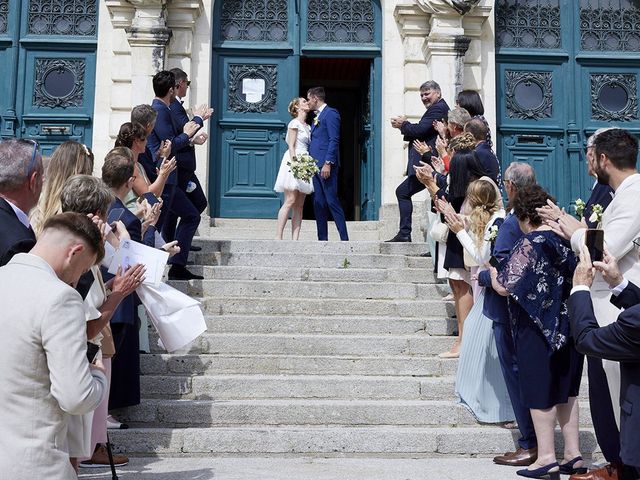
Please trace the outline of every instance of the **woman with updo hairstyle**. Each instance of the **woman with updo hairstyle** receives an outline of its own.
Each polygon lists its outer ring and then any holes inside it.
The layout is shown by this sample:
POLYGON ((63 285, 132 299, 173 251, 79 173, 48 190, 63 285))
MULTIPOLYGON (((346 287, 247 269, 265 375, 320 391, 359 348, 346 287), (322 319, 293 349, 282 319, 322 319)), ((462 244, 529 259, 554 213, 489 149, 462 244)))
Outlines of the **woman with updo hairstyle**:
POLYGON ((577 262, 576 258, 570 247, 543 222, 537 211, 553 198, 537 184, 521 188, 511 203, 523 236, 515 243, 508 261, 498 270, 490 268, 492 287, 498 294, 509 297, 509 310, 518 367, 523 405, 530 409, 538 444, 538 458, 529 468, 516 471, 518 475, 531 478, 557 478, 559 473, 571 473, 584 467, 579 447, 578 415, 579 407, 577 402, 584 359, 575 349, 570 330, 567 302, 572 286, 572 278, 577 262), (564 460, 558 464, 555 454, 554 433, 556 421, 560 426, 564 441, 564 460))
MULTIPOLYGON (((456 381, 456 391, 461 401, 473 414, 478 421, 485 423, 501 423, 514 420, 514 415, 498 356, 493 329, 493 321, 483 314, 485 293, 483 288, 478 288, 478 293, 472 308, 464 321, 464 336, 462 337, 456 381)), ((444 216, 449 227, 465 250, 465 264, 468 256, 478 267, 471 267, 472 274, 487 269, 486 265, 490 258, 493 245, 491 232, 498 229, 504 219, 505 213, 499 189, 493 180, 484 176, 469 184, 466 196, 466 216, 449 211, 444 216)))
POLYGON ((166 183, 170 174, 176 167, 176 161, 174 157, 168 161, 166 157, 170 152, 170 143, 168 150, 159 152, 162 159, 156 180, 151 183, 143 167, 137 160, 139 155, 144 154, 147 143, 147 133, 146 129, 142 124, 127 122, 121 125, 119 132, 116 138, 115 147, 125 147, 131 150, 133 154, 135 178, 132 189, 126 198, 124 203, 127 208, 134 213, 139 212, 138 203, 139 197, 145 193, 149 192, 153 193, 156 197, 160 198, 166 183))
POLYGON ((313 185, 309 182, 295 179, 288 164, 296 155, 307 154, 310 141, 310 127, 306 122, 306 117, 309 111, 309 107, 305 98, 296 96, 289 104, 288 110, 293 118, 288 124, 286 138, 288 148, 282 159, 274 187, 275 192, 284 193, 284 202, 278 213, 276 239, 282 240, 285 226, 291 210, 292 212, 292 240, 298 240, 302 221, 304 202, 307 194, 313 193, 313 185))
POLYGON ((30 223, 37 237, 47 219, 62 212, 60 198, 60 194, 66 181, 71 177, 79 174, 92 175, 94 166, 94 156, 90 148, 83 144, 70 140, 59 145, 50 157, 47 168, 46 179, 37 205, 30 214, 30 223))
POLYGON ((487 121, 484 116, 484 105, 478 92, 474 90, 463 90, 458 93, 456 100, 456 104, 460 107, 466 109, 469 113, 472 119, 476 118, 482 121, 487 128, 487 135, 485 140, 490 148, 492 147, 492 142, 490 128, 487 121))

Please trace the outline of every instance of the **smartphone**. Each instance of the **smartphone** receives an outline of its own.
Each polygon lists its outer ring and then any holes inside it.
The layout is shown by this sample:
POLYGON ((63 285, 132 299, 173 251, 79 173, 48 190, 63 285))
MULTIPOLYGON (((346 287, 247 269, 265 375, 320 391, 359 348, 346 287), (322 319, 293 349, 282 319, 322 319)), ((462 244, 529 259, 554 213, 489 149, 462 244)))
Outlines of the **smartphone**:
POLYGON ((160 201, 158 199, 152 192, 146 192, 140 196, 145 199, 146 199, 150 206, 152 206, 160 201))
POLYGON ((90 342, 87 342, 87 358, 90 364, 93 364, 95 361, 97 356, 100 349, 100 346, 90 342))
POLYGON ((603 257, 604 243, 604 231, 601 229, 587 229, 585 236, 585 243, 588 249, 592 262, 597 261, 602 261, 603 257))
POLYGON ((124 209, 122 208, 114 208, 109 211, 108 218, 108 224, 111 225, 116 222, 119 221, 124 213, 124 209))
POLYGON ((493 267, 497 269, 501 268, 500 267, 500 262, 495 256, 491 256, 489 260, 489 264, 493 267))

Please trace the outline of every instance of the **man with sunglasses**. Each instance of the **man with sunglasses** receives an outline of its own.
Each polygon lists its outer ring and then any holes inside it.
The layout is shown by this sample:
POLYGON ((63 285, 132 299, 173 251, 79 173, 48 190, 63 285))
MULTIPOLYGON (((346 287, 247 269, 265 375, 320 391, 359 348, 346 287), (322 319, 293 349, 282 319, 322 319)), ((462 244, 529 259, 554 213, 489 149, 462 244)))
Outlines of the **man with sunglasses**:
POLYGON ((37 205, 43 185, 43 170, 42 157, 35 141, 23 139, 8 139, 0 142, 0 266, 5 265, 15 254, 28 252, 35 244, 35 235, 30 226, 28 215, 31 209, 37 205))

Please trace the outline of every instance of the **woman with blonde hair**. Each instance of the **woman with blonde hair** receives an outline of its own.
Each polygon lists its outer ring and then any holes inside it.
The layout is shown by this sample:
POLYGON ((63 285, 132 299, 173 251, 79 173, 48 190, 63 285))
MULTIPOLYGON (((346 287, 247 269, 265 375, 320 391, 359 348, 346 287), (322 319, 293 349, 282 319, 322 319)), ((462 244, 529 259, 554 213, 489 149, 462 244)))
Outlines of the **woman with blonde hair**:
MULTIPOLYGON (((477 299, 465 320, 464 335, 462 339, 456 382, 456 392, 465 406, 469 408, 478 421, 488 423, 499 423, 514 420, 514 415, 498 357, 493 331, 493 321, 483 314, 484 288, 480 288, 477 299)), ((485 270, 490 258, 495 235, 505 216, 502 200, 498 187, 492 179, 485 176, 469 184, 466 196, 466 217, 452 212, 445 213, 445 219, 449 227, 463 246, 467 258, 479 265, 478 270, 485 270)))
POLYGON ((279 211, 278 216, 276 239, 282 240, 285 226, 289 215, 289 211, 292 210, 292 240, 298 240, 302 221, 304 203, 306 195, 313 192, 313 185, 309 182, 295 179, 287 163, 297 155, 307 153, 310 141, 310 127, 306 122, 306 117, 309 110, 308 101, 300 96, 292 100, 289 105, 289 112, 293 118, 288 125, 286 139, 288 149, 283 156, 280 167, 274 187, 275 192, 284 192, 285 200, 279 211))
POLYGON ((71 140, 63 143, 54 151, 48 162, 46 179, 37 205, 30 214, 30 222, 36 236, 39 234, 45 221, 52 216, 62 212, 60 194, 67 180, 71 177, 79 174, 92 175, 94 166, 94 155, 86 145, 71 140))

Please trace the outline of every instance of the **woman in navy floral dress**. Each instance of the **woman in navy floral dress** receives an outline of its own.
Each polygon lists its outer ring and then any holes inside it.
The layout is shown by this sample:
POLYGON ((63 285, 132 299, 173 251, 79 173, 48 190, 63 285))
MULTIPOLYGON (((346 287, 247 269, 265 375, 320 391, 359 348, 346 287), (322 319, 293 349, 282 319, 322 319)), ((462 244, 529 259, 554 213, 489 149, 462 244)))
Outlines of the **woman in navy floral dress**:
POLYGON ((567 473, 582 465, 578 440, 578 396, 584 358, 575 349, 569 330, 567 303, 572 284, 572 277, 577 261, 569 246, 543 223, 535 208, 546 205, 548 199, 552 199, 538 184, 523 188, 513 202, 513 208, 524 236, 515 244, 510 258, 499 273, 492 269, 492 285, 497 292, 509 298, 509 308, 512 324, 518 364, 523 404, 530 408, 538 442, 538 460, 528 468, 517 471, 519 475, 532 478, 556 478, 559 473, 567 473), (554 432, 556 420, 560 425, 564 439, 564 459, 559 465, 555 458, 554 432))

